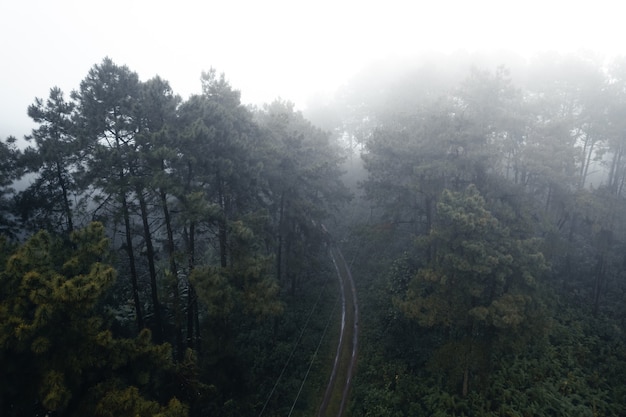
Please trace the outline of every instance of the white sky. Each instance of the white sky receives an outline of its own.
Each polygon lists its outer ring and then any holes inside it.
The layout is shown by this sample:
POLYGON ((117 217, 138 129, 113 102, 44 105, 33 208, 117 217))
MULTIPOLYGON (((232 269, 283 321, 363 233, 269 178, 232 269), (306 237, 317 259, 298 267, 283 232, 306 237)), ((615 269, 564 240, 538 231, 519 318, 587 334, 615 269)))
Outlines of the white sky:
POLYGON ((25 111, 36 97, 47 98, 50 87, 59 86, 67 95, 78 86, 90 68, 107 56, 137 72, 143 81, 157 74, 170 82, 175 92, 185 98, 200 91, 199 74, 212 67, 224 73, 234 88, 241 90, 244 103, 260 104, 280 97, 294 101, 301 109, 308 95, 333 91, 368 62, 390 56, 405 56, 425 51, 490 50, 507 49, 526 55, 542 50, 566 51, 588 49, 604 54, 626 54, 626 26, 622 21, 624 15, 620 1, 482 0, 384 0, 378 1, 358 0, 203 0, 97 0, 0 0, 0 140, 11 134, 20 138, 32 128, 25 111))

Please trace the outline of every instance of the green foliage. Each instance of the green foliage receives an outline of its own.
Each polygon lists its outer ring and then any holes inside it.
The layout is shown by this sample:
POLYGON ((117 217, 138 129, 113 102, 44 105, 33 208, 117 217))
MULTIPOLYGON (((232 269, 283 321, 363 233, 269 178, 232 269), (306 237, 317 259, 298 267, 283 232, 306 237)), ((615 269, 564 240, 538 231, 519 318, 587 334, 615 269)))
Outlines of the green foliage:
POLYGON ((14 237, 17 231, 16 225, 12 213, 14 209, 11 199, 14 192, 12 186, 14 180, 20 177, 23 169, 18 162, 21 154, 16 145, 16 137, 10 137, 5 140, 0 141, 0 236, 14 237))
POLYGON ((45 102, 38 98, 28 109, 28 115, 40 126, 25 138, 34 143, 34 147, 29 146, 24 152, 20 160, 27 172, 38 174, 29 187, 19 193, 17 200, 17 209, 23 218, 35 231, 41 228, 54 232, 68 234, 73 231, 76 214, 76 202, 80 201, 78 180, 73 174, 79 167, 79 150, 76 127, 73 120, 76 115, 74 102, 65 100, 63 92, 56 86, 50 90, 49 97, 45 102))
POLYGON ((479 326, 493 327, 499 329, 515 329, 527 319, 527 309, 533 309, 532 292, 537 278, 545 268, 542 255, 537 251, 535 242, 518 240, 511 237, 509 233, 485 207, 485 202, 476 188, 471 186, 462 194, 445 191, 438 206, 438 217, 430 235, 420 243, 434 248, 434 256, 428 264, 419 270, 409 286, 406 300, 397 302, 404 312, 424 326, 431 327, 437 325, 457 329, 479 326))
POLYGON ((536 241, 516 239, 487 209, 485 201, 475 186, 469 186, 463 194, 445 190, 437 206, 437 217, 429 235, 418 242, 431 257, 409 283, 405 297, 395 297, 395 304, 409 317, 425 327, 443 329, 446 341, 439 346, 431 361, 433 366, 445 373, 453 390, 457 383, 462 383, 463 396, 468 394, 470 374, 476 375, 479 387, 488 374, 489 359, 497 350, 509 345, 511 340, 519 340, 537 334, 531 329, 538 324, 534 320, 540 316, 540 305, 535 295, 536 281, 546 267, 536 241))
MULTIPOLYGON (((0 415, 187 415, 252 415, 266 399, 308 305, 323 283, 326 234, 322 230, 350 196, 341 182, 343 154, 334 136, 361 146, 368 177, 361 182, 366 201, 356 201, 346 217, 359 213, 364 217, 333 233, 352 254, 362 304, 361 349, 351 414, 378 416, 431 416, 624 415, 624 282, 624 154, 625 64, 619 60, 605 70, 587 58, 555 56, 541 64, 534 62, 514 81, 507 70, 472 70, 463 82, 453 85, 461 73, 444 66, 415 68, 411 75, 368 81, 368 93, 348 92, 328 108, 336 108, 333 136, 312 125, 288 102, 279 100, 256 110, 241 105, 241 94, 213 69, 201 75, 201 93, 182 101, 159 76, 142 83, 136 73, 107 59, 92 68, 69 101, 54 87, 46 101, 37 98, 27 111, 38 126, 27 139, 35 145, 21 152, 12 137, 0 145, 0 234, 11 238, 44 228, 18 247, 0 237, 0 415), (29 171, 31 186, 15 197, 11 183, 29 171), (109 256, 107 232, 126 257, 109 256), (95 218, 108 222, 77 230, 76 226, 95 218), (152 344, 152 336, 175 344, 152 344)), ((289 408, 288 398, 301 380, 287 370, 285 385, 269 406, 279 415, 289 408)), ((296 352, 298 365, 308 362, 307 353, 296 352)), ((324 326, 314 317, 317 336, 324 326)))
MULTIPOLYGON (((167 345, 154 346, 151 342, 150 332, 145 330, 135 339, 120 339, 113 337, 111 331, 102 327, 103 319, 96 313, 96 306, 115 280, 116 272, 107 262, 108 243, 102 224, 92 223, 87 228, 73 232, 71 245, 64 245, 61 241, 42 231, 32 237, 9 256, 0 273, 0 359, 6 378, 1 390, 2 394, 0 404, 3 408, 3 415, 23 415, 33 405, 63 415, 95 415, 98 402, 114 396, 114 392, 102 391, 102 385, 117 379, 119 388, 135 394, 140 386, 149 396, 158 372, 169 372, 171 368, 171 348, 167 345)), ((170 409, 179 413, 185 408, 175 402, 163 412, 170 409)))
POLYGON ((204 265, 194 268, 190 280, 204 305, 211 319, 225 319, 237 308, 259 320, 278 315, 282 312, 282 305, 278 298, 280 289, 275 279, 271 275, 272 257, 258 255, 256 247, 257 239, 252 229, 246 227, 242 221, 231 222, 230 232, 233 257, 233 265, 225 267, 204 265))
POLYGON ((461 355, 465 346, 452 342, 437 350, 432 357, 440 363, 425 367, 419 366, 411 368, 407 365, 421 359, 425 361, 436 347, 436 339, 415 334, 422 351, 404 348, 399 358, 393 346, 409 336, 406 330, 397 332, 387 330, 385 338, 364 332, 365 341, 392 339, 386 343, 370 344, 361 358, 353 402, 353 414, 360 415, 466 416, 477 415, 494 417, 499 416, 617 416, 625 413, 623 401, 624 389, 621 378, 626 363, 624 334, 617 322, 606 318, 594 319, 584 310, 573 308, 559 308, 553 299, 549 305, 555 316, 544 338, 534 338, 516 350, 498 351, 486 366, 490 369, 489 381, 464 397, 459 394, 456 384, 449 385, 451 373, 461 371, 454 365, 459 361, 449 359, 461 355))
POLYGON ((162 406, 157 402, 146 400, 140 393, 137 387, 129 387, 122 390, 114 388, 105 389, 103 397, 97 404, 93 415, 99 417, 115 417, 119 416, 138 417, 183 417, 188 415, 188 408, 173 397, 166 406, 162 406))
MULTIPOLYGON (((555 57, 549 63, 551 74, 536 63, 513 84, 505 70, 489 73, 475 70, 459 88, 452 87, 421 107, 389 85, 388 97, 403 97, 385 107, 402 111, 367 113, 367 119, 380 122, 367 139, 364 158, 370 177, 364 182, 366 194, 374 209, 368 222, 382 222, 369 227, 371 235, 389 241, 386 247, 357 254, 355 266, 368 265, 352 273, 362 278, 361 293, 368 294, 370 314, 364 314, 361 346, 371 346, 360 358, 351 414, 355 415, 476 416, 622 416, 624 384, 618 374, 624 370, 623 290, 623 198, 618 183, 623 180, 623 136, 613 136, 623 125, 623 72, 618 65, 613 76, 602 75, 600 67, 583 58, 555 57), (375 264, 388 266, 385 273, 370 267, 375 264), (383 289, 380 276, 388 276, 388 288, 383 289), (616 183, 615 168, 622 174, 616 183), (409 388, 399 389, 402 380, 409 388), (412 247, 407 236, 418 243, 412 247)), ((372 236, 359 246, 374 246, 372 236)))
POLYGON ((314 269, 314 259, 321 254, 323 239, 320 224, 333 216, 341 205, 351 198, 341 180, 340 165, 344 158, 340 148, 330 140, 330 136, 306 120, 301 113, 296 111, 293 104, 285 101, 277 100, 258 111, 255 115, 265 141, 264 168, 272 227, 271 234, 276 246, 276 275, 280 283, 285 280, 293 295, 308 270, 314 269))

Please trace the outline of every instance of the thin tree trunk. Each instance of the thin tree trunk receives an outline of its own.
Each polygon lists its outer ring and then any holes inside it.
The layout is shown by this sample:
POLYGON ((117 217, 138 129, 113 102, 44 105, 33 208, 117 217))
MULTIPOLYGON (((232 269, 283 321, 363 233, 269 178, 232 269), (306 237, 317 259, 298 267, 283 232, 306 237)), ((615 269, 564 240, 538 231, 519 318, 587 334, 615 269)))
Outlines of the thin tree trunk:
POLYGON ((617 188, 616 195, 619 197, 621 197, 625 180, 626 180, 626 169, 622 168, 619 183, 617 188))
MULTIPOLYGON (((194 288, 190 280, 188 280, 187 314, 187 348, 194 349, 194 327, 198 319, 197 314, 198 314, 197 307, 197 296, 194 288)), ((191 276, 195 265, 195 245, 193 240, 189 242, 188 249, 188 276, 191 276)), ((190 225, 189 236, 193 237, 195 233, 195 225, 192 221, 190 225)), ((196 334, 199 335, 199 325, 195 329, 196 334)), ((195 340, 198 341, 198 335, 195 340)))
MULTIPOLYGON (((199 311, 196 293, 190 281, 189 286, 188 298, 187 302, 188 306, 187 316, 188 338, 188 345, 190 348, 193 343, 193 332, 195 327, 195 347, 199 356, 201 352, 201 341, 199 317, 199 311), (191 303, 192 309, 188 309, 191 303)), ((192 220, 189 225, 189 232, 185 227, 183 232, 186 239, 188 262, 188 277, 190 277, 195 267, 195 238, 196 226, 195 221, 192 220)), ((188 170, 187 175, 186 193, 191 190, 193 174, 193 165, 188 161, 187 166, 188 170)))
POLYGON ((56 162, 57 175, 58 181, 62 191, 64 210, 67 223, 68 231, 67 229, 68 234, 72 232, 74 228, 73 223, 71 207, 69 201, 68 195, 67 186, 62 174, 63 174, 62 169, 60 163, 56 162))
POLYGON ((226 223, 225 219, 220 219, 218 222, 218 233, 220 253, 220 265, 222 268, 226 268, 228 264, 227 251, 227 236, 226 223))
MULTIPOLYGON (((427 195, 425 198, 425 203, 426 225, 426 229, 424 233, 429 234, 431 230, 433 223, 433 215, 434 217, 433 208, 433 202, 430 196, 427 195)), ((432 242, 428 244, 427 253, 427 258, 428 262, 433 261, 435 254, 435 248, 432 246, 434 245, 432 242)))
MULTIPOLYGON (((567 241, 571 243, 566 246, 566 251, 564 269, 564 275, 562 276, 569 277, 572 275, 572 253, 571 242, 573 242, 574 233, 577 220, 577 215, 573 214, 570 222, 570 226, 568 234, 568 239, 567 241)), ((562 283, 563 290, 567 290, 566 286, 569 280, 563 278, 562 283)))
MULTIPOLYGON (((187 315, 188 337, 188 347, 194 346, 197 353, 200 355, 202 346, 201 341, 200 326, 198 300, 194 287, 189 282, 190 288, 189 298, 188 298, 187 302, 191 309, 188 309, 187 315), (195 337, 192 336, 195 330, 195 337)), ((191 221, 189 226, 189 230, 185 227, 183 232, 187 250, 189 275, 190 277, 195 267, 195 231, 196 227, 195 222, 191 221)))
POLYGON ((548 191, 547 193, 545 207, 544 209, 547 213, 550 207, 553 193, 553 187, 550 185, 548 185, 548 191))
POLYGON ((595 275, 593 297, 593 308, 592 312, 594 317, 596 317, 599 311, 600 301, 600 295, 605 278, 606 272, 604 257, 604 254, 600 254, 598 257, 595 270, 595 275))
POLYGON ((175 246, 169 210, 167 204, 167 193, 161 188, 160 193, 161 202, 163 211, 167 234, 169 266, 170 271, 173 281, 172 288, 174 301, 175 327, 176 356, 180 361, 183 356, 182 316, 181 310, 182 304, 180 299, 178 269, 175 258, 175 246))
POLYGON ((283 222, 285 199, 285 191, 283 191, 281 195, 279 212, 278 227, 278 242, 276 262, 276 266, 277 280, 279 283, 282 282, 282 264, 283 242, 283 222))
POLYGON ((586 156, 586 160, 583 167, 581 180, 580 184, 580 188, 584 188, 588 174, 589 167, 591 159, 593 152, 594 144, 593 140, 589 146, 589 150, 586 156))
POLYGON ((620 165, 621 155, 621 147, 614 152, 608 176, 608 182, 610 190, 614 193, 616 193, 618 186, 618 166, 620 165))
POLYGON ((188 286, 187 303, 187 337, 186 342, 188 348, 193 349, 194 347, 194 332, 196 309, 196 294, 193 285, 189 282, 188 286))
POLYGON ((285 274, 290 284, 290 294, 292 297, 295 296, 296 290, 296 275, 292 269, 291 261, 292 255, 291 250, 293 238, 293 234, 291 232, 286 236, 285 259, 285 274))
MULTIPOLYGON (((126 249, 129 261, 131 283, 137 323, 138 331, 142 330, 144 327, 143 313, 139 296, 138 275, 136 269, 130 222, 130 218, 125 190, 120 195, 121 199, 124 222, 125 225, 126 249)), ((120 179, 123 180, 123 174, 120 172, 120 179)))
POLYGON ((163 340, 163 325, 161 313, 161 306, 158 295, 157 277, 155 263, 155 255, 150 228, 149 223, 147 205, 142 190, 141 191, 138 186, 136 191, 139 202, 144 232, 144 237, 146 245, 146 252, 149 270, 151 292, 154 314, 154 339, 160 344, 163 340))
POLYGON ((219 204, 221 208, 222 214, 221 218, 218 221, 218 235, 220 255, 220 264, 222 268, 226 268, 228 264, 227 251, 227 209, 226 198, 224 194, 223 185, 218 173, 217 181, 218 179, 218 194, 219 204))

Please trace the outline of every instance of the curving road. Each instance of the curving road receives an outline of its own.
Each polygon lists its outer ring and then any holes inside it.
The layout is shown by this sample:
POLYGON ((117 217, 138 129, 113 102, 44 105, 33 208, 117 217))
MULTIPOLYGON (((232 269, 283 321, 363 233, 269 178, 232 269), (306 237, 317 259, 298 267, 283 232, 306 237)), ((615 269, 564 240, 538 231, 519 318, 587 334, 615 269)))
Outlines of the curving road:
POLYGON ((335 244, 330 244, 329 252, 336 269, 340 285, 342 309, 340 335, 331 375, 317 417, 343 416, 348 402, 353 376, 355 371, 358 346, 358 306, 354 282, 347 264, 339 248, 335 244))

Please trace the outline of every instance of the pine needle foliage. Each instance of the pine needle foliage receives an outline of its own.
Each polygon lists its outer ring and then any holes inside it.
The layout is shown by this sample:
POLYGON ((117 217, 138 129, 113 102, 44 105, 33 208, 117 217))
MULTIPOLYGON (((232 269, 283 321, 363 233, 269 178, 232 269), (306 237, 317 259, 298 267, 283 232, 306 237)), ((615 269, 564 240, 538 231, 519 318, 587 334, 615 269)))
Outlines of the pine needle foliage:
POLYGON ((181 416, 186 415, 184 406, 174 399, 164 406, 159 405, 158 389, 163 390, 165 385, 158 380, 173 369, 170 345, 152 345, 150 331, 144 330, 134 339, 115 338, 103 325, 103 318, 98 315, 96 305, 116 279, 117 271, 107 262, 109 242, 105 237, 103 224, 93 223, 83 229, 74 231, 68 244, 44 231, 39 232, 13 251, 0 266, 0 361, 4 376, 0 384, 0 410, 2 415, 13 416, 53 412, 60 416, 90 415, 143 416, 154 415, 181 416), (129 402, 121 406, 113 398, 129 397, 129 402))

